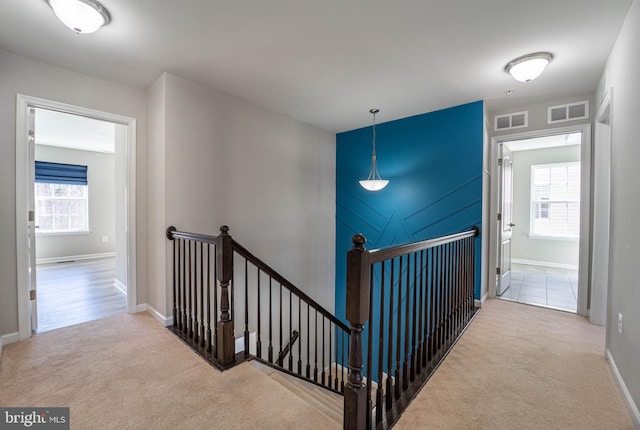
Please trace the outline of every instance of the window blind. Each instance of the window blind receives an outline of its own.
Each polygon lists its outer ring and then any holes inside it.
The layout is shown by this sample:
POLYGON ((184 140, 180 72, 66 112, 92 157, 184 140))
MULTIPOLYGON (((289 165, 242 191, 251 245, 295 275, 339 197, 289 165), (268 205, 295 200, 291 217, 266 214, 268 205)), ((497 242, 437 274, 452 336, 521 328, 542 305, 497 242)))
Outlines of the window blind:
POLYGON ((80 165, 35 161, 35 182, 40 183, 48 183, 74 185, 88 185, 87 176, 87 165, 80 165))

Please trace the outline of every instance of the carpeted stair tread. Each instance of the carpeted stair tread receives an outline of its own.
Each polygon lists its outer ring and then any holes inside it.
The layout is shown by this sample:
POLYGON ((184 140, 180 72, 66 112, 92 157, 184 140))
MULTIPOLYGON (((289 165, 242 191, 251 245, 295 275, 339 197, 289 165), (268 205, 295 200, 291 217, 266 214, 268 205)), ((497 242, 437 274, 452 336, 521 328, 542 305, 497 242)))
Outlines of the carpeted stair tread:
POLYGON ((339 423, 342 423, 343 417, 342 413, 343 405, 343 398, 339 395, 328 391, 314 385, 274 370, 269 376, 273 380, 278 383, 303 400, 316 408, 324 414, 339 423))

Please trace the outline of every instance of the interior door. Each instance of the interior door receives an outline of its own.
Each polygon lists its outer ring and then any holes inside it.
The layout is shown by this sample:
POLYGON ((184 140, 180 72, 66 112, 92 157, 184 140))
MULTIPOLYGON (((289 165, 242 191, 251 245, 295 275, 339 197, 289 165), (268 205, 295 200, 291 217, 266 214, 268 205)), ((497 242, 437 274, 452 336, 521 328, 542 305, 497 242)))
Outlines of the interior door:
POLYGON ((35 212, 35 190, 34 186, 35 174, 35 108, 29 108, 29 116, 28 120, 29 124, 28 138, 29 168, 29 203, 28 226, 28 247, 29 251, 28 255, 29 263, 28 268, 29 276, 29 283, 30 301, 31 331, 38 329, 36 290, 36 280, 37 276, 36 267, 36 236, 35 231, 38 226, 36 225, 35 212))
POLYGON ((513 210, 513 182, 512 155, 510 150, 504 144, 500 144, 500 156, 498 164, 500 179, 499 208, 498 230, 500 235, 500 245, 498 248, 498 262, 496 295, 500 296, 511 286, 511 248, 512 230, 515 225, 512 218, 513 210))

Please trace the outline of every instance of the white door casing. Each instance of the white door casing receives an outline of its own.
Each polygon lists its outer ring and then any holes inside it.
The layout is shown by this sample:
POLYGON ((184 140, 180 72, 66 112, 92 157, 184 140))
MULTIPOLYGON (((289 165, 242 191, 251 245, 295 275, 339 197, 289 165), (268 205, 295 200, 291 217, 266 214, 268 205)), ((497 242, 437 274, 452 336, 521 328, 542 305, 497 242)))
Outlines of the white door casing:
POLYGON ((594 156, 593 189, 593 247, 591 267, 590 321, 594 324, 605 326, 607 321, 607 299, 609 279, 609 246, 610 224, 610 188, 611 166, 611 139, 612 135, 611 124, 612 89, 610 89, 603 100, 596 116, 595 129, 594 156))
POLYGON ((513 185, 512 154, 505 144, 500 144, 500 158, 498 163, 498 167, 500 180, 500 191, 498 197, 500 201, 499 205, 500 211, 497 221, 498 229, 500 233, 500 245, 498 249, 498 263, 499 273, 497 277, 496 295, 500 296, 511 286, 511 247, 513 222, 513 185))
MULTIPOLYGON (((590 265, 591 241, 590 237, 591 223, 590 209, 591 205, 591 124, 582 124, 574 126, 563 127, 492 137, 490 149, 491 171, 490 202, 490 225, 495 227, 490 233, 489 266, 490 270, 499 267, 498 252, 501 236, 501 231, 496 221, 499 210, 500 179, 497 160, 499 159, 500 147, 502 142, 580 132, 582 137, 581 146, 581 197, 580 220, 579 259, 578 288, 578 300, 577 313, 586 317, 589 313, 590 265)), ((494 282, 489 282, 488 289, 488 295, 492 298, 496 297, 498 279, 494 282)))
POLYGON ((35 261, 35 249, 29 246, 29 214, 34 186, 34 177, 30 172, 34 163, 33 155, 29 150, 29 109, 37 107, 126 125, 126 174, 124 194, 125 202, 126 259, 127 273, 126 279, 128 313, 137 312, 136 262, 136 119, 129 117, 34 97, 17 94, 16 113, 16 238, 18 317, 18 329, 19 341, 31 337, 31 326, 30 277, 29 273, 30 257, 35 261))

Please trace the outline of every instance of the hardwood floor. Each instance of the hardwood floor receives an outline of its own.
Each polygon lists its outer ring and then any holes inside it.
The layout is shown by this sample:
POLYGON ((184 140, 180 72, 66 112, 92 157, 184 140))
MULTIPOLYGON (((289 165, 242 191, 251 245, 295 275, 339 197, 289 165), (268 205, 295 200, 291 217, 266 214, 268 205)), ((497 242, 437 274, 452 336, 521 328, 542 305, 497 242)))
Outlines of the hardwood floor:
POLYGON ((114 286, 115 274, 115 258, 37 265, 38 329, 38 333, 127 312, 127 296, 114 286))

